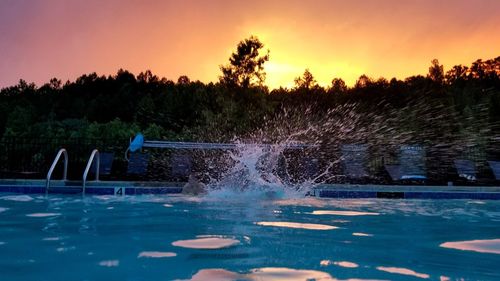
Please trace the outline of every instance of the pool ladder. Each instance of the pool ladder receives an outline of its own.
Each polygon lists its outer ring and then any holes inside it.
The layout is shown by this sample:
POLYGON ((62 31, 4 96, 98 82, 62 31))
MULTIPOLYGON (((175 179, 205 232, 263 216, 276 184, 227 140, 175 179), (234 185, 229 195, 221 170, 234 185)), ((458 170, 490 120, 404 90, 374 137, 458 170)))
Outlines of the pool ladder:
POLYGON ((85 195, 86 191, 86 185, 87 177, 91 167, 94 160, 95 158, 97 162, 96 162, 95 168, 96 166, 95 175, 95 181, 99 181, 100 161, 100 157, 98 149, 94 149, 91 154, 87 163, 82 179, 82 185, 83 189, 82 190, 82 194, 85 195))
POLYGON ((63 157, 64 155, 64 164, 63 181, 66 181, 67 179, 68 156, 68 155, 67 151, 63 148, 58 151, 58 152, 47 174, 46 181, 46 187, 45 191, 46 195, 48 194, 50 185, 50 181, 52 176, 52 174, 58 163, 62 155, 63 157))
MULTIPOLYGON (((63 181, 67 180, 68 155, 68 154, 65 148, 61 148, 58 152, 47 174, 46 181, 46 187, 45 191, 46 195, 49 193, 50 183, 53 172, 54 171, 62 156, 64 157, 63 160, 64 162, 63 181)), ((82 178, 82 194, 85 195, 86 189, 86 185, 88 174, 91 168, 95 159, 97 161, 95 167, 96 167, 95 176, 95 181, 99 181, 100 161, 99 151, 96 149, 94 149, 91 154, 84 172, 82 178)))

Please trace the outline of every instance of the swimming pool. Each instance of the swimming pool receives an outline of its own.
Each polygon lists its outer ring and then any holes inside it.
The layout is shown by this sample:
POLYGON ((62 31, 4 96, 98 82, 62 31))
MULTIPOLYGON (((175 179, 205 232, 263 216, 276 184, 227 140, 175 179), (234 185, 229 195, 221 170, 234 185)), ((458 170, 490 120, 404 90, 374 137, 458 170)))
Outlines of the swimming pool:
POLYGON ((222 198, 211 196, 203 198, 158 195, 118 196, 87 196, 20 194, 0 193, 0 280, 260 280, 335 280, 358 279, 403 280, 454 280, 460 278, 468 280, 500 280, 500 201, 458 200, 339 199, 308 198, 281 200, 264 199, 255 195, 222 198))

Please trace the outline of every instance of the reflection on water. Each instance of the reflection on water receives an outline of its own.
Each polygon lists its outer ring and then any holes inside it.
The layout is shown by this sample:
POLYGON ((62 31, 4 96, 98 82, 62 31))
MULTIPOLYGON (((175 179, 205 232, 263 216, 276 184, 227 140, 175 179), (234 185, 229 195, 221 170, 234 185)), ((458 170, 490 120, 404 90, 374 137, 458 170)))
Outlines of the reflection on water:
POLYGON ((158 258, 173 257, 177 256, 177 254, 172 252, 168 252, 150 251, 144 251, 140 253, 139 252, 138 258, 143 258, 141 257, 150 258, 158 258))
POLYGON ((0 199, 5 200, 13 201, 26 202, 34 200, 31 196, 25 195, 6 195, 8 196, 4 196, 0 197, 0 199))
POLYGON ((286 199, 276 200, 272 203, 281 206, 302 206, 315 207, 319 207, 328 206, 328 201, 320 198, 310 197, 307 197, 303 198, 292 198, 286 199))
POLYGON ((242 279, 241 275, 237 273, 222 269, 204 269, 199 271, 188 280, 195 281, 230 281, 235 280, 242 279))
POLYGON ((336 229, 339 227, 329 225, 319 224, 305 223, 285 222, 256 222, 255 224, 263 226, 271 226, 280 227, 293 228, 297 228, 313 230, 329 230, 336 229))
POLYGON ((372 237, 373 235, 374 234, 370 234, 364 233, 356 232, 351 234, 354 236, 368 237, 372 237))
POLYGON ((0 207, 0 213, 8 210, 8 208, 6 208, 0 207))
POLYGON ((342 267, 351 268, 355 268, 359 267, 359 265, 355 263, 346 261, 336 261, 326 260, 322 260, 320 263, 321 266, 336 265, 342 267))
POLYGON ((75 246, 72 246, 68 247, 60 247, 56 248, 56 251, 59 252, 66 252, 71 251, 76 249, 76 247, 75 246))
POLYGON ((320 265, 323 266, 327 266, 331 264, 333 264, 333 262, 329 260, 322 260, 321 262, 320 260, 320 265))
POLYGON ((33 214, 28 214, 25 216, 32 217, 45 217, 58 216, 62 214, 59 213, 31 213, 33 214))
POLYGON ((187 240, 179 240, 172 243, 173 246, 188 248, 197 249, 217 249, 229 247, 240 243, 240 241, 233 238, 222 238, 220 237, 207 237, 195 239, 187 240))
MULTIPOLYGON (((118 196, 106 195, 96 195, 94 196, 93 197, 93 198, 105 201, 110 201, 108 200, 115 201, 117 198, 117 197, 118 196)), ((119 200, 120 199, 122 198, 118 198, 119 200)))
POLYGON ((239 280, 258 281, 262 280, 275 281, 307 281, 311 280, 318 281, 365 281, 370 280, 377 281, 373 279, 362 279, 356 278, 342 279, 338 279, 325 272, 313 270, 303 270, 287 268, 270 267, 253 269, 248 273, 238 273, 222 269, 203 269, 197 272, 189 281, 234 281, 239 280))
POLYGON ((499 280, 498 266, 500 257, 498 226, 500 201, 488 201, 484 204, 463 200, 385 200, 309 199, 279 200, 290 204, 277 206, 273 200, 199 198, 196 202, 185 197, 155 196, 146 195, 133 197, 98 197, 64 196, 43 198, 33 197, 34 201, 26 202, 0 199, 0 242, 0 269, 0 280, 37 280, 38 267, 45 263, 55 264, 67 270, 44 273, 47 280, 98 280, 107 271, 130 280, 144 280, 190 278, 194 273, 193 280, 304 280, 308 279, 327 280, 376 277, 397 280, 405 279, 436 280, 456 280, 462 277, 467 280, 499 280), (77 270, 76 266, 83 262, 98 270, 77 270), (27 265, 31 267, 19 274, 19 269, 27 265), (35 265, 28 264, 29 259, 36 260, 35 265), (269 267, 288 267, 281 270, 269 267), (213 233, 222 235, 197 235, 213 233), (444 221, 443 216, 452 217, 444 221))
POLYGON ((486 202, 478 200, 470 200, 472 201, 468 201, 467 204, 478 204, 482 205, 486 204, 486 202))
POLYGON ((301 198, 290 198, 286 199, 276 200, 272 203, 281 206, 297 206, 312 207, 321 208, 332 207, 342 209, 350 209, 363 208, 381 205, 376 202, 384 202, 384 200, 380 200, 376 201, 367 199, 352 199, 332 200, 327 198, 309 197, 301 198))
POLYGON ((325 272, 310 270, 300 270, 285 268, 260 268, 251 270, 249 273, 241 274, 222 269, 203 269, 196 273, 190 280, 193 281, 217 281, 250 280, 259 280, 282 281, 293 281, 320 280, 324 281, 335 280, 332 276, 325 272))
POLYGON ((335 219, 337 220, 332 220, 332 222, 337 223, 349 223, 350 221, 351 220, 347 220, 335 219))
POLYGON ((62 239, 61 237, 47 237, 42 239, 44 241, 58 241, 62 239))
POLYGON ((253 269, 248 275, 254 280, 274 280, 276 281, 281 280, 285 281, 304 280, 334 280, 330 274, 324 272, 312 270, 300 270, 285 268, 272 268, 271 267, 267 268, 253 269))
POLYGON ((100 262, 99 261, 99 265, 105 267, 115 267, 119 266, 119 260, 105 260, 100 262))
POLYGON ((467 241, 447 242, 440 244, 440 247, 455 249, 462 250, 472 251, 484 253, 489 253, 500 254, 500 239, 492 239, 490 240, 473 240, 467 241))
POLYGON ((427 274, 422 273, 418 273, 410 269, 395 267, 386 267, 381 266, 377 267, 378 270, 387 272, 392 273, 406 275, 414 276, 419 278, 428 279, 430 276, 427 274))
POLYGON ((349 216, 360 216, 375 215, 379 215, 379 213, 371 212, 367 212, 347 211, 342 211, 324 210, 316 210, 311 213, 314 215, 330 215, 349 216))

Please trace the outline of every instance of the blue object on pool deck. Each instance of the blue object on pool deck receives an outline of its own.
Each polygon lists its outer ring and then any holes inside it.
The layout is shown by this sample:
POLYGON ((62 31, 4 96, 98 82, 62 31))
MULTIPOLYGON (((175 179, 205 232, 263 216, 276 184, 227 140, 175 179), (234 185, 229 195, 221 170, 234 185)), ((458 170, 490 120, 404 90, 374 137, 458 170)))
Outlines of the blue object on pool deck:
POLYGON ((130 144, 129 147, 130 152, 135 152, 139 150, 143 147, 144 143, 144 137, 141 133, 137 134, 130 144))

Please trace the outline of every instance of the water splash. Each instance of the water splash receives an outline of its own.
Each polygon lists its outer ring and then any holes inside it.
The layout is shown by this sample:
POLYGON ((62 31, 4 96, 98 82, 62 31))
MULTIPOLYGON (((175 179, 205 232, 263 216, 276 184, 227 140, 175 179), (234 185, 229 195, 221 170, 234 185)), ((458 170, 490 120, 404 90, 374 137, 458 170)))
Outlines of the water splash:
POLYGON ((239 142, 236 150, 228 151, 227 157, 232 164, 226 172, 222 175, 221 179, 214 182, 211 186, 214 190, 229 189, 240 192, 247 191, 278 191, 287 186, 283 179, 277 175, 276 170, 278 165, 278 161, 283 152, 283 148, 276 146, 265 146, 254 144, 244 144, 239 142))
MULTIPOLYGON (((231 142, 237 144, 236 149, 228 151, 199 150, 189 152, 196 160, 204 163, 199 165, 197 177, 210 186, 213 195, 232 196, 236 193, 258 194, 269 193, 273 196, 284 197, 303 196, 322 183, 388 183, 390 179, 385 169, 385 165, 400 163, 400 148, 404 145, 416 145, 424 147, 428 178, 445 183, 449 181, 447 172, 453 167, 453 160, 463 158, 485 163, 485 153, 466 152, 468 146, 478 147, 480 151, 485 151, 489 139, 500 139, 491 129, 478 121, 487 118, 472 119, 469 127, 460 129, 455 126, 460 118, 451 105, 443 101, 429 100, 423 96, 399 103, 378 99, 373 104, 342 102, 336 105, 323 105, 319 103, 306 109, 295 107, 282 108, 257 120, 262 123, 253 130, 228 139, 226 131, 215 129, 209 132, 200 141, 217 142, 231 142), (347 171, 345 163, 353 163, 357 161, 364 171, 347 171), (362 150, 344 150, 344 145, 355 147, 362 146, 362 150), (289 149, 296 144, 309 145, 302 149, 289 149), (349 153, 363 156, 349 160, 349 153), (480 138, 471 138, 471 136, 483 136, 480 138)), ((160 169, 158 174, 169 174, 160 169)), ((169 155, 160 158, 169 159, 169 155)), ((480 115, 484 115, 483 109, 480 115)))
MULTIPOLYGON (((313 188, 338 176, 331 170, 339 165, 340 158, 328 150, 352 135, 355 128, 360 128, 355 104, 337 106, 320 116, 311 109, 302 110, 298 109, 284 109, 271 119, 265 119, 260 129, 242 136, 235 137, 232 142, 236 144, 236 149, 227 152, 218 163, 211 163, 207 166, 222 166, 226 168, 217 178, 209 175, 210 181, 209 185, 212 195, 229 197, 237 193, 244 192, 248 195, 265 193, 267 197, 289 198, 302 197, 311 192, 313 188)), ((358 135, 365 131, 359 130, 358 135)))

